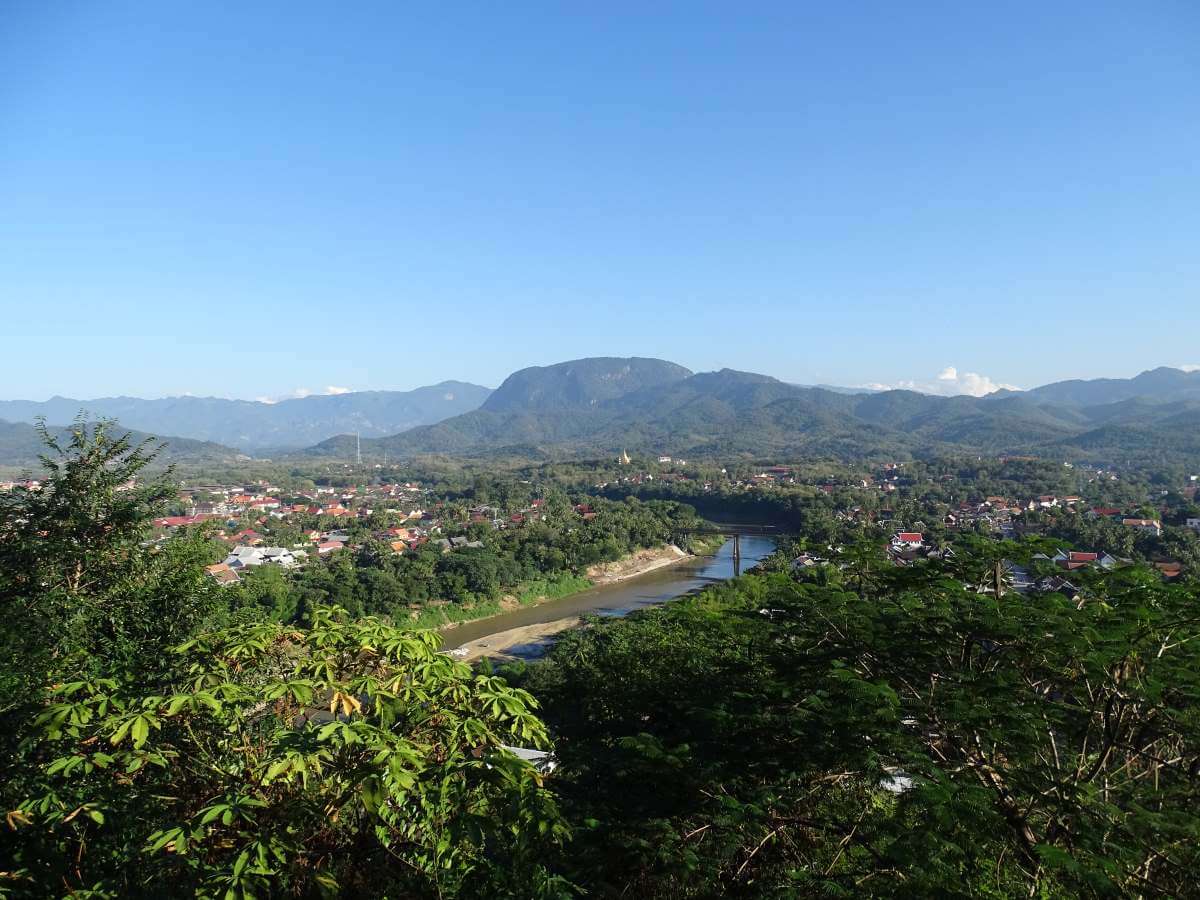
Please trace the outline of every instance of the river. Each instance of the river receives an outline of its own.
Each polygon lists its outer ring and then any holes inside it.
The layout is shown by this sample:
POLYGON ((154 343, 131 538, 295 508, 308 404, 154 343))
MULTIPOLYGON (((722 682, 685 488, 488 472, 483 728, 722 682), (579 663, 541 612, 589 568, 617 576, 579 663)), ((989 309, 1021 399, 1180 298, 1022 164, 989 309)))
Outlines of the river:
MULTIPOLYGON (((484 619, 455 626, 444 631, 443 647, 453 648, 484 637, 517 628, 552 622, 573 616, 594 615, 620 617, 639 609, 655 606, 688 593, 697 588, 733 577, 733 543, 730 539, 712 556, 683 558, 679 563, 608 585, 599 586, 570 596, 522 607, 484 619)), ((741 537, 742 570, 746 570, 774 551, 775 540, 763 537, 741 537)), ((517 656, 533 658, 545 651, 545 641, 510 653, 517 656)))

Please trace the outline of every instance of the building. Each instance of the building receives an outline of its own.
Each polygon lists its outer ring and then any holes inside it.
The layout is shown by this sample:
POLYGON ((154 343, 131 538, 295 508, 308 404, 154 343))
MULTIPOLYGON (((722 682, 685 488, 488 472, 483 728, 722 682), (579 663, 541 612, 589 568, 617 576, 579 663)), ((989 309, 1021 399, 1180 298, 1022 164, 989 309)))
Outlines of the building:
POLYGON ((299 554, 303 551, 294 552, 285 548, 239 545, 233 549, 221 565, 225 566, 234 571, 260 565, 273 564, 288 569, 300 564, 299 554))
POLYGON ((892 539, 892 544, 894 547, 919 548, 923 545, 923 533, 919 532, 897 532, 892 539))
POLYGON ((1134 518, 1125 518, 1121 520, 1122 525, 1136 529, 1140 532, 1152 534, 1156 536, 1161 536, 1161 523, 1154 519, 1134 518))
POLYGON ((206 566, 205 569, 206 573, 216 581, 220 585, 225 586, 240 582, 240 575, 228 565, 224 563, 206 566))

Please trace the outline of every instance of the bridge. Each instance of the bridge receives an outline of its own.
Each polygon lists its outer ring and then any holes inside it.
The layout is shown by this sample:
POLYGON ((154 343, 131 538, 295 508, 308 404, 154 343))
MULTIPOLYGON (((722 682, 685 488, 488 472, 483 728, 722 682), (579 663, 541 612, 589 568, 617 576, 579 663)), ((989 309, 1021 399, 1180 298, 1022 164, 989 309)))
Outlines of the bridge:
POLYGON ((744 536, 774 537, 780 535, 780 530, 774 526, 754 524, 736 524, 707 523, 693 528, 683 528, 675 530, 677 535, 717 535, 728 538, 732 538, 734 542, 733 554, 734 577, 740 575, 741 563, 740 538, 744 536))

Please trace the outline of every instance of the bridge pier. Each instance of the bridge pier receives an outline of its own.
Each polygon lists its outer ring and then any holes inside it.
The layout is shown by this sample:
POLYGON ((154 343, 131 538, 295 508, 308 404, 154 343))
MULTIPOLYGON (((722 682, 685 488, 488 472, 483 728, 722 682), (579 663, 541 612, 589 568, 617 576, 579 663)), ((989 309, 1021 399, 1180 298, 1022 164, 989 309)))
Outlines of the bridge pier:
POLYGON ((733 540, 733 573, 735 577, 741 575, 741 549, 740 540, 743 535, 750 536, 774 536, 778 533, 774 526, 758 525, 728 525, 714 524, 710 526, 684 529, 677 533, 677 536, 690 535, 719 535, 733 540))

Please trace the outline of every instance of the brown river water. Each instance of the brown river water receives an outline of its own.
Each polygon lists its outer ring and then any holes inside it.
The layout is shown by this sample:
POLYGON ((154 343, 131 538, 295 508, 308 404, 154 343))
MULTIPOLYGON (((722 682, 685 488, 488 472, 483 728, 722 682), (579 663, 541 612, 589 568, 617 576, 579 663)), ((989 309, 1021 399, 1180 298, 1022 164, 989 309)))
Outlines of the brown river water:
MULTIPOLYGON (((611 584, 597 587, 576 594, 535 605, 522 607, 488 618, 455 626, 443 631, 443 647, 452 648, 509 629, 551 622, 573 616, 595 615, 620 617, 640 609, 656 606, 700 588, 733 577, 733 541, 727 541, 714 556, 683 558, 676 564, 611 584)), ((771 538, 743 536, 741 540, 742 570, 746 570, 773 552, 776 543, 771 538)), ((509 650, 512 655, 528 658, 540 657, 552 639, 509 650)))

